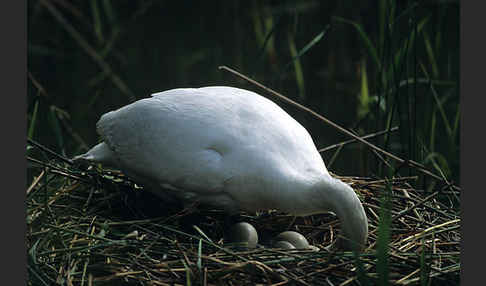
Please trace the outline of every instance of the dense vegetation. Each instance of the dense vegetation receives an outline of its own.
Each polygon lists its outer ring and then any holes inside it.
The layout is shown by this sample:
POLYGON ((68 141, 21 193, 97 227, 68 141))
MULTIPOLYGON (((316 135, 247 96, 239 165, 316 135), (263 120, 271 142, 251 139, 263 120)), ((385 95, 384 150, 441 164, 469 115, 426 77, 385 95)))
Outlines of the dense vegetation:
MULTIPOLYGON (((346 0, 324 1, 196 1, 28 0, 28 138, 40 142, 61 156, 70 157, 85 151, 99 140, 95 130, 96 122, 102 114, 156 92, 172 88, 214 85, 230 85, 253 90, 276 101, 309 130, 329 169, 335 174, 360 177, 348 180, 360 191, 367 208, 371 226, 376 232, 369 244, 375 253, 362 256, 365 266, 357 262, 357 281, 386 284, 388 279, 405 283, 458 283, 460 228, 458 188, 450 185, 460 183, 459 162, 459 1, 358 1, 346 0), (337 147, 332 145, 352 138, 325 124, 308 113, 284 102, 243 79, 217 67, 228 66, 302 104, 358 135, 364 135, 385 131, 367 140, 401 159, 397 160, 357 142, 337 147), (418 239, 428 236, 437 231, 438 253, 427 256, 418 239), (418 232, 417 242, 400 239, 415 232, 413 224, 418 232), (410 260, 384 255, 389 251, 410 260), (375 271, 366 277, 362 267, 375 271), (407 190, 412 197, 405 198, 402 190, 407 190), (417 218, 407 217, 414 212, 417 218), (387 177, 391 182, 380 181, 387 177)), ((104 192, 127 187, 115 174, 87 174, 56 165, 47 159, 47 153, 29 144, 27 157, 42 161, 28 170, 28 225, 29 273, 31 285, 49 285, 60 266, 76 270, 76 263, 67 265, 65 261, 83 261, 85 271, 77 269, 71 278, 87 286, 86 269, 106 257, 118 257, 121 270, 133 261, 131 256, 117 256, 138 247, 124 241, 120 248, 110 246, 117 236, 100 239, 105 245, 96 261, 94 246, 97 238, 91 233, 85 237, 91 248, 81 250, 74 259, 68 250, 89 225, 90 231, 114 229, 122 234, 134 230, 118 220, 132 221, 140 218, 114 212, 113 204, 120 204, 124 195, 104 192), (116 221, 97 224, 101 216, 116 221), (76 182, 91 182, 79 187, 76 182)), ((331 217, 322 217, 301 221, 272 217, 272 223, 295 227, 305 225, 313 243, 324 245, 328 240, 317 237, 317 232, 331 225, 331 217)), ((339 263, 328 262, 338 282, 345 281, 344 269, 337 266, 353 260, 351 256, 342 256, 339 263)), ((197 241, 191 240, 176 250, 172 244, 161 244, 181 256, 197 248, 197 241)), ((137 225, 138 229, 169 230, 150 220, 137 225)), ((303 274, 288 265, 287 279, 303 274)), ((320 263, 302 254, 311 269, 320 263)), ((176 228, 180 222, 171 217, 167 224, 176 228)), ((173 269, 183 269, 178 259, 173 269)), ((270 222, 255 219, 263 227, 270 222)), ((211 245, 211 251, 219 251, 218 245, 211 245)))
MULTIPOLYGON (((117 1, 64 1, 32 0, 28 6, 28 94, 29 136, 71 156, 85 150, 98 140, 94 127, 101 114, 158 91, 182 86, 233 85, 255 90, 266 95, 263 91, 216 68, 221 65, 227 65, 302 103, 337 123, 362 135, 398 126, 399 130, 374 142, 397 155, 424 164, 437 173, 441 170, 447 178, 459 181, 459 90, 457 82, 459 73, 458 3, 435 1, 418 2, 398 1, 318 1, 117 1)), ((354 175, 380 175, 376 156, 357 145, 349 145, 331 167, 339 173, 354 175)), ((320 148, 349 139, 289 105, 281 104, 309 130, 320 148)), ((327 163, 334 153, 322 152, 327 163)))

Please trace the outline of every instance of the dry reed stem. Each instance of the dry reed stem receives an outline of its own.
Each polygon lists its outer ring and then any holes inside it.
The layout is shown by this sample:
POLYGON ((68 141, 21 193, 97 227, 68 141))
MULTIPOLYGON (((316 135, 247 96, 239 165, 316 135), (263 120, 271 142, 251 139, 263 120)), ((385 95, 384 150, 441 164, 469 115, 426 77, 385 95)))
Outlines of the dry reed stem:
MULTIPOLYGON (((435 174, 429 170, 423 165, 412 160, 405 160, 367 141, 362 137, 356 135, 323 116, 308 108, 286 97, 281 94, 246 76, 226 66, 219 66, 218 68, 229 72, 261 88, 271 94, 305 111, 339 131, 347 135, 364 144, 370 148, 375 152, 375 151, 385 155, 388 157, 393 159, 401 164, 414 168, 420 172, 424 174, 437 180, 445 182, 448 186, 453 188, 458 191, 461 190, 460 187, 450 184, 443 176, 439 176, 435 174)), ((382 157, 377 154, 380 159, 382 157)), ((385 163, 387 162, 383 160, 385 163)))

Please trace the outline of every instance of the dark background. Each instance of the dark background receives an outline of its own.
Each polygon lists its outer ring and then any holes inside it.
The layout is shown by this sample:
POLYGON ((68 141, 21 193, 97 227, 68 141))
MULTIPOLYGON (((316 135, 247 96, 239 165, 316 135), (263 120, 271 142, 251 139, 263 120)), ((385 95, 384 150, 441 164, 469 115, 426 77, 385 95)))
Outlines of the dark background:
MULTIPOLYGON (((436 173, 459 182, 459 1, 153 1, 98 1, 30 0, 28 4, 28 106, 28 136, 69 157, 83 152, 99 140, 95 130, 96 121, 104 113, 159 91, 174 88, 213 85, 230 85, 250 89, 268 97, 263 91, 216 67, 227 65, 309 107, 340 125, 363 135, 395 126, 401 128, 387 138, 369 140, 404 159, 412 159, 425 165, 436 173), (366 93, 370 100, 363 99, 366 93)), ((330 170, 341 175, 382 176, 387 175, 379 158, 360 144, 347 145, 333 160, 334 150, 322 154, 330 170)), ((350 139, 300 110, 276 100, 285 109, 309 130, 318 148, 350 139)), ((392 164, 403 175, 416 175, 415 171, 392 164)))

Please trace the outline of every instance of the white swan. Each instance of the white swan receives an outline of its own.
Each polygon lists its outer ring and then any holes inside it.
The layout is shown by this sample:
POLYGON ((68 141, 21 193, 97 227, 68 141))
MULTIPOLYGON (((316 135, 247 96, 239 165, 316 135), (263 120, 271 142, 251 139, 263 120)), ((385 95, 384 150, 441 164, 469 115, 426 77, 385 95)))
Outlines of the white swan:
POLYGON ((340 240, 340 246, 346 249, 361 250, 366 243, 368 232, 367 218, 363 206, 352 188, 341 181, 331 177, 307 130, 273 102, 253 92, 233 87, 215 86, 211 87, 174 89, 154 94, 149 98, 143 99, 103 115, 97 124, 97 130, 104 141, 84 154, 73 158, 78 161, 98 162, 118 167, 130 177, 146 186, 154 193, 166 199, 175 199, 187 202, 197 201, 224 209, 230 213, 274 209, 300 216, 329 212, 334 212, 340 220, 343 236, 348 239, 340 240))

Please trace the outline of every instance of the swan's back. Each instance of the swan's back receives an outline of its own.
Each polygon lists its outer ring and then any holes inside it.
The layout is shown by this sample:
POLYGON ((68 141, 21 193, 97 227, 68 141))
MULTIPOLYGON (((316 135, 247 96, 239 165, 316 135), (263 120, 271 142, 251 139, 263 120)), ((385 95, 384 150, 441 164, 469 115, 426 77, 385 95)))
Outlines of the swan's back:
POLYGON ((250 91, 229 87, 204 87, 199 88, 175 89, 154 94, 151 98, 143 99, 102 116, 97 125, 97 130, 113 153, 119 165, 127 174, 156 185, 185 190, 185 192, 174 191, 177 197, 205 199, 214 196, 209 202, 218 201, 232 209, 234 202, 238 201, 238 208, 246 210, 265 208, 274 202, 273 197, 297 190, 304 185, 311 185, 329 175, 323 162, 309 134, 304 128, 277 105, 269 100, 250 91), (260 196, 260 200, 255 200, 255 196, 260 196))

